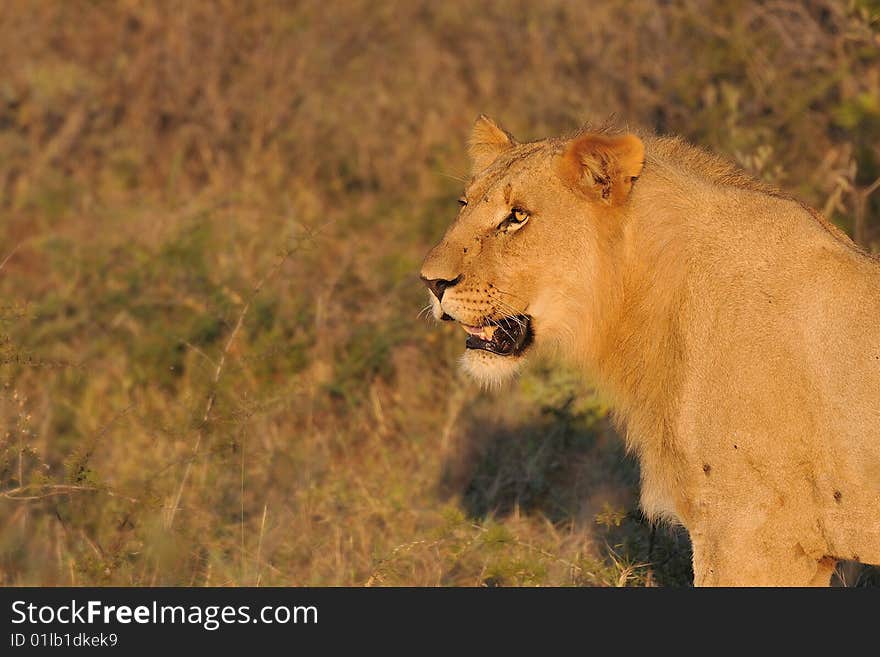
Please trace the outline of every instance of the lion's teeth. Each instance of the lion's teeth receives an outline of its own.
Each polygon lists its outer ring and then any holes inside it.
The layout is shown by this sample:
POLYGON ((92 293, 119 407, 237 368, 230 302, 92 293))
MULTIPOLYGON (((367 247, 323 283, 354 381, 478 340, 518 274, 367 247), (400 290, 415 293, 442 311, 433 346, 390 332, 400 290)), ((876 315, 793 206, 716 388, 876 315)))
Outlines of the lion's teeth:
POLYGON ((486 326, 478 327, 465 325, 461 325, 467 333, 486 341, 491 341, 497 326, 486 326))

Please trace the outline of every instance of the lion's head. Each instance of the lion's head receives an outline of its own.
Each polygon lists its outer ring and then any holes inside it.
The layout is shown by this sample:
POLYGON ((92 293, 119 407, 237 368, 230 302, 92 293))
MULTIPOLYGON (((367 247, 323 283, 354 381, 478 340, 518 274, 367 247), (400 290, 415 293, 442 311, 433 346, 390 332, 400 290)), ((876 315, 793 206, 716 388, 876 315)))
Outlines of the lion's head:
POLYGON ((632 185, 643 166, 644 146, 637 136, 584 132, 570 139, 553 139, 521 144, 484 115, 474 125, 469 145, 474 174, 459 201, 461 210, 439 244, 427 256, 421 270, 437 319, 459 322, 467 333, 463 365, 470 374, 486 385, 501 382, 515 373, 531 351, 566 345, 570 350, 591 339, 590 312, 598 312, 602 286, 600 260, 605 255, 620 229, 619 215, 624 208, 632 185))

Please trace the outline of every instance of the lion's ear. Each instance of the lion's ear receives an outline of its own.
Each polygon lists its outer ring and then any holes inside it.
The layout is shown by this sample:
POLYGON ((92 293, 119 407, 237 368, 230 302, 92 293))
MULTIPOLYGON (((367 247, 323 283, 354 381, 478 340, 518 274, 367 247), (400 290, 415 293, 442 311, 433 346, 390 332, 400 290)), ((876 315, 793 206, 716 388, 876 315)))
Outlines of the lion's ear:
POLYGON ((500 154, 516 145, 516 140, 506 131, 486 116, 481 114, 474 124, 468 144, 468 149, 472 162, 472 173, 478 173, 492 164, 500 154))
POLYGON ((609 205, 619 205, 626 201, 634 182, 640 174, 644 163, 644 145, 637 136, 630 134, 615 136, 588 133, 576 137, 567 144, 559 162, 559 172, 564 181, 576 190, 609 205))

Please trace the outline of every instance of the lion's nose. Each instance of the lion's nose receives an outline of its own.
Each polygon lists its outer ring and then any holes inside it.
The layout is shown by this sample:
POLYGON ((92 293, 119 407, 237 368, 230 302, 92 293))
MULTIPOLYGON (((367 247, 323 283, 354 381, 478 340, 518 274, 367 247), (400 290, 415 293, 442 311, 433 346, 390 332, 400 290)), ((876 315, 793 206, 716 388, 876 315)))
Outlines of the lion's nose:
POLYGON ((443 295, 446 289, 455 285, 461 280, 462 276, 460 275, 451 280, 445 279, 429 279, 422 275, 421 278, 430 291, 437 297, 438 301, 442 301, 443 295))

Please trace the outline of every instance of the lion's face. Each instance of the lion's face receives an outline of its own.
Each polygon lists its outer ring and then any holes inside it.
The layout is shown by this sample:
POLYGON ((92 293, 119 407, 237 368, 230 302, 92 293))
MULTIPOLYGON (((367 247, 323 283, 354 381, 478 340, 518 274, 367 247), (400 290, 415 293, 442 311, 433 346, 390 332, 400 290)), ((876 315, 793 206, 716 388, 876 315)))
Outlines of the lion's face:
MULTIPOLYGON (((515 373, 531 351, 581 337, 584 310, 595 295, 598 253, 607 231, 608 212, 621 190, 612 188, 610 177, 617 175, 606 166, 584 181, 584 136, 570 143, 545 141, 520 145, 488 119, 479 118, 470 145, 476 173, 460 200, 460 213, 440 243, 428 255, 420 272, 428 288, 435 318, 459 322, 466 333, 464 368, 485 385, 501 382, 515 373)), ((591 135, 605 146, 626 138, 609 138, 591 135)), ((628 186, 636 174, 629 173, 628 186)), ((637 153, 640 168, 641 150, 637 153)))

